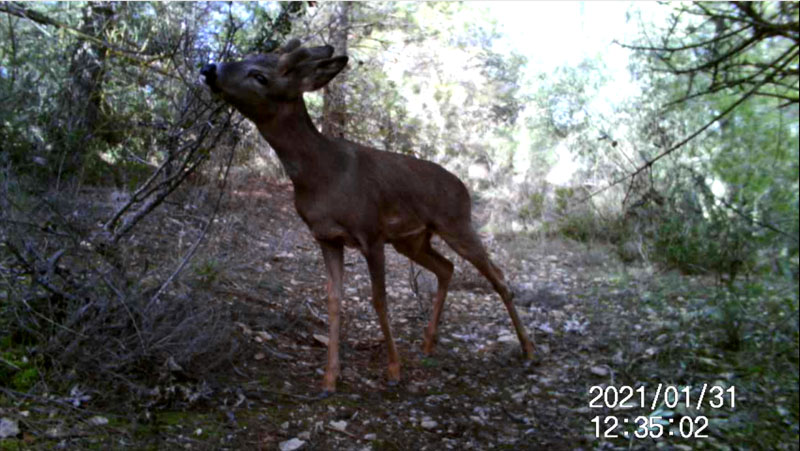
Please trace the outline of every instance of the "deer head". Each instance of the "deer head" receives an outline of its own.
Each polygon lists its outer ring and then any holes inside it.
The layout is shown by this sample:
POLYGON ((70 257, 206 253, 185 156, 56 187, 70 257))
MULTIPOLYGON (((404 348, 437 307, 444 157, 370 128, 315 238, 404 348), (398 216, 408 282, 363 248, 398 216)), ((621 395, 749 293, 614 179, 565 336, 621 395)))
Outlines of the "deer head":
POLYGON ((300 41, 296 39, 290 41, 275 53, 255 55, 239 61, 207 65, 202 68, 201 72, 212 91, 220 94, 225 100, 250 119, 257 122, 268 118, 276 113, 282 103, 291 103, 301 98, 303 93, 321 89, 347 65, 348 56, 331 57, 333 49, 330 45, 307 48, 300 47, 300 41))

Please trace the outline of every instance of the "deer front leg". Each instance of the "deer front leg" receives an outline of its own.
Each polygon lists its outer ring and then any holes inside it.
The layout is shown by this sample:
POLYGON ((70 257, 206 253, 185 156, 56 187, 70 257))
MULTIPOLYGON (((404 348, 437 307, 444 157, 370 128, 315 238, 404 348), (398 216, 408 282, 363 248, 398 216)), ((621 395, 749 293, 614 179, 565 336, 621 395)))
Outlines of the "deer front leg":
POLYGON ((396 384, 400 378, 400 369, 399 358, 391 332, 386 305, 385 284, 385 266, 384 247, 382 242, 378 245, 374 245, 365 255, 367 261, 371 279, 372 291, 372 300, 387 347, 388 359, 388 378, 390 385, 396 384))
POLYGON ((339 346, 340 324, 340 313, 343 288, 343 245, 339 243, 320 242, 328 275, 327 290, 329 322, 329 338, 326 370, 323 379, 323 391, 321 396, 325 397, 336 391, 336 381, 340 373, 339 346))

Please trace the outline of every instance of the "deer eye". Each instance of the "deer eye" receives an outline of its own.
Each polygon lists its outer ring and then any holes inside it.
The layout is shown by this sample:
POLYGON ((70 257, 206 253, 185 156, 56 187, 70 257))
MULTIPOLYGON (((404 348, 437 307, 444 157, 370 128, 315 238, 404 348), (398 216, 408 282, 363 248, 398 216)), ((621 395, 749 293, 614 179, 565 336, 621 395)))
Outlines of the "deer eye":
POLYGON ((256 73, 252 75, 259 83, 265 86, 269 83, 268 82, 267 78, 263 75, 259 73, 256 73))

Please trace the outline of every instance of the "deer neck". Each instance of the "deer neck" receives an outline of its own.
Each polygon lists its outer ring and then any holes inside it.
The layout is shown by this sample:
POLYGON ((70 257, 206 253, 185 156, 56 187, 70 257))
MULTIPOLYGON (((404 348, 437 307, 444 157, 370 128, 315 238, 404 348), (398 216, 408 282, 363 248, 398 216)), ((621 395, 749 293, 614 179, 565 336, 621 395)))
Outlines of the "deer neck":
POLYGON ((341 161, 341 153, 333 142, 321 134, 313 123, 307 111, 304 101, 300 98, 298 101, 282 105, 277 114, 270 118, 258 121, 257 126, 262 135, 276 152, 285 170, 297 190, 312 189, 330 179, 341 165, 336 163, 341 161))

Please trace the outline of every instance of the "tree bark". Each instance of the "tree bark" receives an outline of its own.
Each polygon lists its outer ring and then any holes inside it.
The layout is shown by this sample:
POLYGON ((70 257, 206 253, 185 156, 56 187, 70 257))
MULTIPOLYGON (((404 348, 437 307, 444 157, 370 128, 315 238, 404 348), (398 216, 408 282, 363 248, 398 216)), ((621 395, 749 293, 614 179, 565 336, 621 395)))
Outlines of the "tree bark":
MULTIPOLYGON (((71 80, 71 89, 66 93, 67 129, 70 133, 86 136, 97 136, 101 125, 102 86, 108 49, 96 43, 82 40, 77 42, 72 57, 69 69, 69 73, 71 80)), ((114 15, 113 6, 110 2, 90 2, 84 9, 84 19, 80 31, 86 35, 96 37, 100 37, 114 15)))
MULTIPOLYGON (((323 101, 322 133, 328 136, 344 138, 347 123, 345 86, 346 80, 346 72, 342 72, 324 88, 323 101)), ((334 48, 335 54, 340 55, 347 54, 348 46, 348 37, 350 21, 351 2, 340 2, 335 5, 332 20, 329 36, 329 42, 334 48)))

